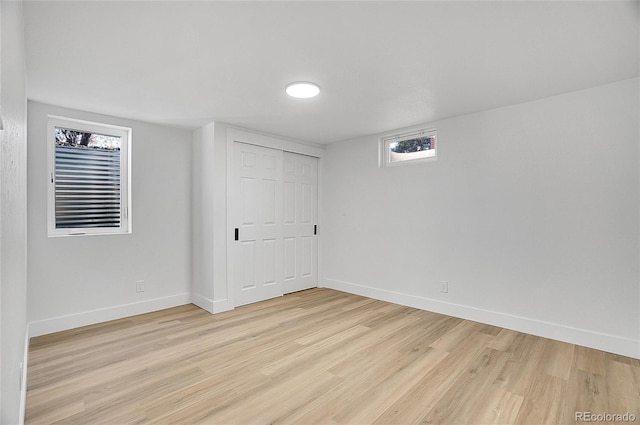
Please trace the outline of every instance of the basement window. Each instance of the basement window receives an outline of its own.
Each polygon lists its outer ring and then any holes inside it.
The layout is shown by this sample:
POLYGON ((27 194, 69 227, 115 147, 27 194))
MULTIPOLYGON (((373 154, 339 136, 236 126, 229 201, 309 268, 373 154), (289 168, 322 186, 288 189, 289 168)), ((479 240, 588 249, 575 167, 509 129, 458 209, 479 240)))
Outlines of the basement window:
POLYGON ((131 229, 129 187, 129 153, 132 129, 123 127, 59 117, 50 116, 48 122, 49 176, 48 205, 48 236, 65 236, 130 233, 131 229))
POLYGON ((436 141, 436 130, 425 130, 427 129, 388 136, 381 138, 381 166, 389 166, 434 161, 437 159, 436 141))

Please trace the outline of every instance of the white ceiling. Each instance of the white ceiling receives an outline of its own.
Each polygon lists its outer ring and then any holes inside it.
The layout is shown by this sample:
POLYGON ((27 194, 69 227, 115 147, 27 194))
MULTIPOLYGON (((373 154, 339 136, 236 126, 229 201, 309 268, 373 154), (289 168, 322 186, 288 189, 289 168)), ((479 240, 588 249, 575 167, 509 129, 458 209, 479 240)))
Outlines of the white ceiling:
POLYGON ((639 76, 639 2, 622 2, 210 2, 26 1, 24 5, 29 99, 94 112, 192 128, 216 121, 304 141, 327 143, 390 130, 472 112, 521 102, 639 76), (314 81, 323 88, 316 99, 291 99, 284 93, 286 83, 298 80, 314 81))

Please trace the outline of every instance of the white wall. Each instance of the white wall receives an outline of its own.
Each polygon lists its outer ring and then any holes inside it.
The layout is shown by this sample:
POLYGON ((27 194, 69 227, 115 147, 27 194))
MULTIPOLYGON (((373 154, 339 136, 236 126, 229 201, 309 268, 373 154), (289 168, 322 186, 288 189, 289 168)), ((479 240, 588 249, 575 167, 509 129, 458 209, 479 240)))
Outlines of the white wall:
POLYGON ((624 354, 640 358, 639 217, 639 86, 637 78, 540 100, 439 121, 429 125, 438 129, 438 162, 387 168, 378 168, 378 135, 330 145, 324 163, 324 238, 322 254, 326 286, 389 300, 624 354), (449 281, 449 294, 439 293, 439 280, 449 281))
POLYGON ((213 179, 211 175, 213 156, 213 144, 207 142, 213 139, 214 124, 212 123, 194 131, 193 135, 192 156, 192 237, 192 297, 194 302, 201 307, 211 312, 213 311, 213 288, 208 282, 213 282, 213 262, 204 260, 213 258, 213 238, 212 221, 208 217, 213 208, 213 194, 210 186, 213 179))
POLYGON ((193 139, 192 168, 192 211, 193 257, 193 302, 212 313, 228 310, 234 306, 229 305, 227 296, 226 247, 226 125, 217 123, 210 123, 194 132, 193 139))
POLYGON ((214 255, 213 259, 214 271, 214 279, 213 283, 214 291, 214 312, 225 311, 233 308, 229 301, 227 281, 227 239, 230 234, 230 230, 227 226, 227 134, 228 128, 225 124, 215 123, 214 146, 215 153, 212 172, 214 197, 213 200, 213 220, 214 238, 213 245, 214 255))
POLYGON ((153 124, 71 110, 29 101, 28 112, 28 283, 28 314, 32 336, 187 303, 191 301, 191 154, 192 132, 153 124), (47 238, 47 172, 46 127, 48 114, 132 127, 132 234, 47 238), (145 280, 145 292, 136 294, 135 285, 136 280, 145 280))
POLYGON ((26 312, 26 238, 27 148, 26 132, 27 128, 26 119, 27 111, 22 1, 0 2, 0 40, 1 65, 0 72, 0 112, 5 128, 0 131, 0 313, 1 320, 0 333, 0 424, 15 424, 21 422, 25 392, 20 389, 21 376, 19 366, 26 359, 25 347, 27 331, 26 312))
POLYGON ((195 304, 212 313, 216 313, 233 309, 233 305, 227 296, 227 163, 227 124, 212 122, 194 131, 193 140, 192 167, 192 206, 193 272, 192 299, 195 304))

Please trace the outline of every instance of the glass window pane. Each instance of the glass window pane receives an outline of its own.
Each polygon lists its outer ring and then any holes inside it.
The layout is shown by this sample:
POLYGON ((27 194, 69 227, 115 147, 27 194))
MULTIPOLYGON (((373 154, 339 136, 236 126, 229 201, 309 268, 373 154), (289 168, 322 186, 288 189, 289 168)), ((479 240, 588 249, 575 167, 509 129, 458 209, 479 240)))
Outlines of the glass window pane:
POLYGON ((110 227, 116 228, 121 226, 121 184, 120 159, 121 137, 98 134, 57 127, 55 127, 55 229, 110 227))
POLYGON ((429 135, 391 142, 388 142, 388 153, 389 163, 416 160, 416 159, 433 158, 436 154, 436 140, 435 135, 429 135))

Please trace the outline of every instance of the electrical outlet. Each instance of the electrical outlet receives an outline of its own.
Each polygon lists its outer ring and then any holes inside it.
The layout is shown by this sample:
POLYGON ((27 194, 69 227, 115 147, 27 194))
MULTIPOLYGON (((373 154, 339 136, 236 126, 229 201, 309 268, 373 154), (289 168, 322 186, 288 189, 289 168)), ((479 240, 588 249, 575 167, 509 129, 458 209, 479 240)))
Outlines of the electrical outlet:
POLYGON ((144 292, 144 280, 140 280, 136 281, 136 292, 139 293, 144 292))
POLYGON ((440 292, 443 293, 448 293, 449 285, 448 286, 448 281, 440 281, 440 292))

